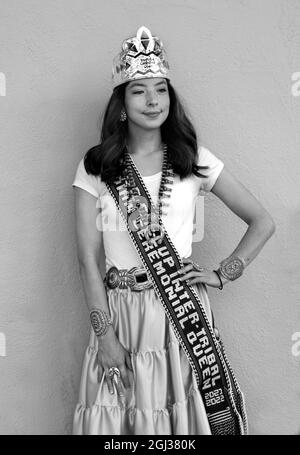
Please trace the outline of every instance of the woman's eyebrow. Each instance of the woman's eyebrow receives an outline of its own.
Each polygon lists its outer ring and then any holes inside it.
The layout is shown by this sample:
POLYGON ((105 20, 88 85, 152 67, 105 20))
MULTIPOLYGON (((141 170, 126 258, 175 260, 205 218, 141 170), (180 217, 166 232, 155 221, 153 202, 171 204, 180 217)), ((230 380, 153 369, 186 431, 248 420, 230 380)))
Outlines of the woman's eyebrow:
MULTIPOLYGON (((144 87, 148 85, 145 84, 136 82, 137 83, 133 83, 129 88, 132 88, 136 86, 140 86, 144 87)), ((167 84, 163 81, 161 81, 157 83, 154 85, 156 86, 163 84, 165 85, 167 84)))

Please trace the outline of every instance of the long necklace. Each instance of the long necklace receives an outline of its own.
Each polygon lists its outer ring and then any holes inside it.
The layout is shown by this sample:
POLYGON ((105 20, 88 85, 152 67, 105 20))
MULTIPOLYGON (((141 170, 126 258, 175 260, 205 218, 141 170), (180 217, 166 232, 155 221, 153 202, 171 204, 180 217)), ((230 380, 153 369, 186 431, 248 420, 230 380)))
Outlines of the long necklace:
MULTIPOLYGON (((164 234, 161 224, 160 226, 161 217, 163 213, 163 207, 169 206, 169 204, 163 200, 171 197, 172 187, 170 188, 166 185, 173 185, 173 178, 175 174, 172 168, 172 166, 168 159, 167 148, 167 144, 163 144, 163 155, 162 176, 161 178, 158 196, 158 200, 157 204, 152 203, 152 210, 148 213, 147 226, 145 230, 145 237, 150 245, 156 242, 161 243, 164 234), (159 230, 159 235, 154 237, 153 238, 153 233, 159 230)), ((133 168, 142 181, 142 177, 133 160, 128 152, 126 145, 125 148, 124 158, 125 167, 124 174, 125 176, 129 202, 135 207, 140 208, 139 193, 135 183, 133 172, 133 168)))

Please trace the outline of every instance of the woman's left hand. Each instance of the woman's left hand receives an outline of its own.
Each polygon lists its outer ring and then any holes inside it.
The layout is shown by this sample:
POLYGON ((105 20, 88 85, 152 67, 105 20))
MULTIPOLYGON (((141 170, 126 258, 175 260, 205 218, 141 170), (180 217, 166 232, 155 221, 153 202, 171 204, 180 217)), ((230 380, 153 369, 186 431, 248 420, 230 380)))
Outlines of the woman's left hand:
POLYGON ((221 285, 218 277, 216 273, 202 266, 197 264, 188 258, 183 258, 182 261, 184 263, 184 267, 178 270, 179 278, 180 276, 180 281, 185 282, 190 285, 201 282, 202 283, 212 287, 217 288, 221 285))

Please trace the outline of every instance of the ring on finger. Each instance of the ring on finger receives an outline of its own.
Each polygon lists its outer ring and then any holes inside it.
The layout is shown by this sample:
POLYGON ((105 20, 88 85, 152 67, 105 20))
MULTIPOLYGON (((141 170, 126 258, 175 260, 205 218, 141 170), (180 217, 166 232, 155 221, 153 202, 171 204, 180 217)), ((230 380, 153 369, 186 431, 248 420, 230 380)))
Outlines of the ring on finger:
POLYGON ((125 395, 121 392, 121 386, 122 388, 121 381, 121 375, 120 370, 116 367, 110 367, 108 371, 108 375, 110 380, 112 384, 115 384, 117 391, 121 397, 125 395))
POLYGON ((197 271, 202 272, 204 270, 203 267, 201 267, 196 263, 193 261, 192 262, 193 268, 197 271))
POLYGON ((120 370, 116 367, 110 367, 108 371, 108 374, 109 378, 114 378, 115 375, 119 377, 120 377, 120 370))

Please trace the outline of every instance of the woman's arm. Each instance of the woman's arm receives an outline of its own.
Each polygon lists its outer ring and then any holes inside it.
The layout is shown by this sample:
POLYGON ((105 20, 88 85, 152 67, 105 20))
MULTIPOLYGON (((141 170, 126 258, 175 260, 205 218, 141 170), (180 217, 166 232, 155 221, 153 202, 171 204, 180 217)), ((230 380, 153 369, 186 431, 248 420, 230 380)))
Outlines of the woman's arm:
MULTIPOLYGON (((83 286, 86 302, 90 312, 94 310, 95 317, 98 321, 97 324, 92 323, 98 340, 98 380, 101 381, 103 371, 105 371, 109 389, 111 393, 114 393, 113 383, 108 374, 109 368, 114 367, 119 368, 124 387, 130 387, 131 381, 129 377, 127 368, 132 369, 130 354, 119 341, 112 325, 108 325, 108 330, 104 333, 98 332, 99 325, 103 327, 103 316, 110 317, 105 286, 99 270, 100 251, 103 235, 102 230, 97 229, 97 217, 99 214, 99 210, 96 205, 97 199, 86 191, 75 186, 75 206, 77 245, 80 274, 83 286)), ((116 386, 119 394, 122 396, 121 383, 117 382, 116 386)))
MULTIPOLYGON (((236 255, 245 260, 245 267, 251 263, 261 250, 268 239, 272 236, 275 231, 275 223, 272 217, 256 198, 246 189, 244 185, 225 168, 224 168, 218 178, 211 191, 234 213, 248 225, 248 229, 235 249, 230 256, 236 255)), ((230 281, 222 277, 223 284, 230 281)))
MULTIPOLYGON (((75 186, 75 215, 76 223, 77 253, 80 272, 86 303, 90 312, 94 309, 98 309, 104 311, 109 315, 106 292, 104 284, 99 269, 99 260, 103 234, 97 228, 96 219, 99 214, 99 210, 96 206, 97 199, 86 191, 75 186)), ((105 337, 113 336, 113 329, 110 325, 105 337)))

